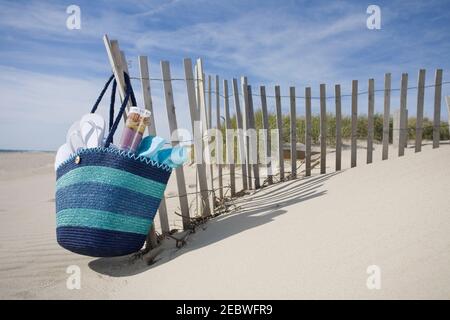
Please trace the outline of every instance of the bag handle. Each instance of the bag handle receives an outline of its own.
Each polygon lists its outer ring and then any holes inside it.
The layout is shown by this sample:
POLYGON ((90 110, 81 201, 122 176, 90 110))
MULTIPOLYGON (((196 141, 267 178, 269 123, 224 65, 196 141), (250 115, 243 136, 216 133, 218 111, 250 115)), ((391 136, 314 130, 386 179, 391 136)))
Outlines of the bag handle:
POLYGON ((118 114, 114 120, 114 108, 117 85, 117 82, 113 74, 110 78, 109 78, 91 110, 91 113, 95 113, 99 105, 111 82, 113 82, 111 93, 110 107, 109 118, 109 133, 105 143, 105 147, 108 147, 112 143, 114 134, 117 129, 118 125, 128 103, 128 100, 131 99, 132 105, 136 106, 137 105, 135 96, 131 84, 129 76, 125 71, 124 76, 126 87, 126 91, 125 96, 118 114))
POLYGON ((114 115, 114 104, 116 89, 116 81, 113 74, 112 74, 106 83, 90 112, 91 113, 95 113, 100 103, 110 84, 113 80, 113 85, 111 93, 111 98, 109 120, 109 129, 111 129, 113 121, 114 115))
MULTIPOLYGON (((114 134, 116 131, 127 105, 130 98, 133 106, 137 106, 136 100, 131 84, 129 76, 126 72, 124 72, 124 76, 126 87, 126 89, 125 87, 126 93, 124 99, 117 115, 114 122, 111 127, 107 138, 105 143, 105 147, 109 147, 113 139, 114 134)), ((113 103, 115 99, 112 99, 111 104, 113 107, 113 103)), ((114 84, 113 87, 114 89, 114 84)), ((110 111, 111 113, 111 108, 110 111)))
POLYGON ((111 92, 110 104, 109 123, 109 129, 110 131, 114 122, 114 110, 116 91, 117 86, 117 82, 114 78, 113 85, 111 92))

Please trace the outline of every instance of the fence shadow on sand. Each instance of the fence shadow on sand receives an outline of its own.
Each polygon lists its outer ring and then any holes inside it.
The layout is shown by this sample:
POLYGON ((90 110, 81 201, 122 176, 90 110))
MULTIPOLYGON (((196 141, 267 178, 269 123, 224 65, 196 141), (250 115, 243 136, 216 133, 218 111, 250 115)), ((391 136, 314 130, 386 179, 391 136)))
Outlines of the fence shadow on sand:
MULTIPOLYGON (((333 173, 292 180, 267 187, 251 195, 233 200, 239 209, 231 213, 222 215, 210 221, 203 228, 197 228, 197 232, 190 236, 186 245, 179 249, 175 247, 174 241, 167 239, 163 245, 165 249, 157 258, 154 264, 148 265, 141 259, 132 261, 131 256, 108 258, 100 258, 90 262, 89 267, 96 272, 114 277, 123 277, 138 274, 160 266, 190 251, 199 249, 245 231, 271 222, 277 217, 287 212, 284 207, 319 197, 327 193, 322 189, 324 182, 340 172, 333 173)), ((302 214, 301 210, 290 214, 302 214)))

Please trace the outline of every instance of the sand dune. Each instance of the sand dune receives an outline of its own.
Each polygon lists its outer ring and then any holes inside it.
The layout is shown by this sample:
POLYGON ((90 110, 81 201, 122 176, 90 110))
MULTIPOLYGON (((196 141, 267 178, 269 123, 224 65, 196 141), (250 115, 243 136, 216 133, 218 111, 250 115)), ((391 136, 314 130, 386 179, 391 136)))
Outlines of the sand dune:
MULTIPOLYGON (((55 240, 54 193, 54 177, 51 154, 0 154, 0 298, 26 299, 31 298, 133 298, 157 299, 166 298, 196 299, 209 298, 370 298, 450 298, 450 201, 448 195, 450 188, 450 145, 443 145, 437 150, 425 145, 423 153, 415 154, 409 148, 405 157, 365 164, 365 150, 360 149, 358 167, 333 174, 334 154, 327 155, 328 174, 299 179, 271 186, 234 201, 234 212, 214 219, 190 237, 186 246, 176 250, 173 241, 167 240, 164 245, 166 249, 155 265, 147 266, 141 260, 131 264, 129 258, 97 259, 75 255, 58 247, 55 240), (66 268, 70 265, 78 265, 81 269, 81 290, 68 290, 66 268), (368 290, 366 268, 371 265, 378 265, 381 271, 381 290, 368 290)), ((195 171, 187 170, 188 181, 194 181, 195 171)), ((169 204, 170 211, 177 207, 176 197, 169 204)), ((348 152, 344 151, 343 165, 348 162, 348 152)), ((167 192, 177 192, 172 182, 167 192)), ((172 225, 179 223, 172 218, 172 225)))

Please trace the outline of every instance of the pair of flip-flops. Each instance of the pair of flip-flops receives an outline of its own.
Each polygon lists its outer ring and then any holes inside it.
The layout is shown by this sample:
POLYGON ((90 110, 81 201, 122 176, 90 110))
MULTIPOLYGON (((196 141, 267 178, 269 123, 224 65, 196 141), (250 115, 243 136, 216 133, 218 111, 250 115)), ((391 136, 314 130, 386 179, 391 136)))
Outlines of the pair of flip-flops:
POLYGON ((55 164, 55 171, 59 166, 59 165, 69 158, 71 154, 83 148, 95 148, 103 145, 106 124, 104 119, 99 115, 91 113, 83 116, 80 121, 75 122, 68 131, 66 137, 66 143, 59 148, 56 155, 55 164))

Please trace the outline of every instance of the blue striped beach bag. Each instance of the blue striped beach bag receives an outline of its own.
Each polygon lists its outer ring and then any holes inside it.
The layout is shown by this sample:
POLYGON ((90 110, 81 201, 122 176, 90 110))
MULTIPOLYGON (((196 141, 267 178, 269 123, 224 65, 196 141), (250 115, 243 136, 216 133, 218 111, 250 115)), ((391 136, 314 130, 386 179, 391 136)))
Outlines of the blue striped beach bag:
POLYGON ((136 105, 135 99, 129 77, 125 73, 126 94, 118 114, 114 120, 114 99, 117 84, 113 76, 107 82, 92 110, 95 113, 99 103, 112 80, 114 80, 111 95, 109 131, 104 147, 79 150, 57 168, 56 187, 56 230, 58 243, 66 249, 79 254, 96 257, 109 257, 125 255, 139 251, 143 246, 165 190, 172 169, 168 166, 159 164, 143 157, 111 147, 113 136, 123 115, 129 99, 136 105))

